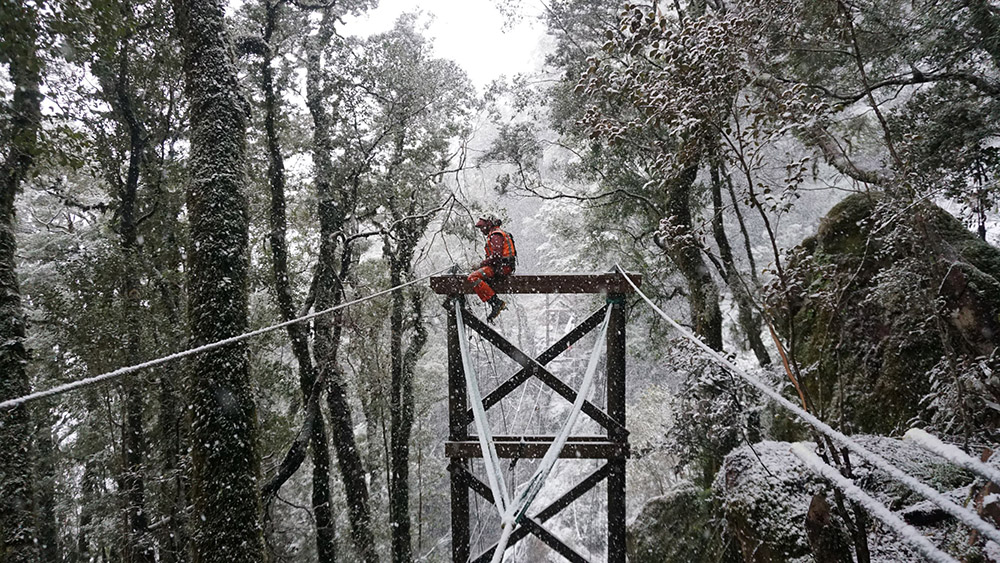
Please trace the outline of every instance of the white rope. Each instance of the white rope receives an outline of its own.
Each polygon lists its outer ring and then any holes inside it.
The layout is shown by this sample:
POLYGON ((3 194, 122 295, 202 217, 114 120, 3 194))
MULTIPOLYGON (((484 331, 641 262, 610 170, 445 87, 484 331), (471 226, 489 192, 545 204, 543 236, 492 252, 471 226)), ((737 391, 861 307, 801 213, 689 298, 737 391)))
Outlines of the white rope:
POLYGON ((510 519, 512 523, 525 513, 537 495, 551 471, 567 441, 574 425, 588 396, 594 380, 600 357, 601 346, 605 341, 612 311, 612 307, 608 307, 597 341, 592 351, 586 372, 569 415, 561 431, 550 446, 527 486, 518 499, 519 511, 510 519))
POLYGON ((463 321, 461 303, 457 299, 455 303, 457 329, 466 383, 472 404, 473 416, 491 491, 502 522, 501 537, 493 554, 492 563, 501 561, 516 521, 529 509, 552 469, 566 443, 592 387, 600 357, 601 345, 606 339, 612 308, 608 307, 584 377, 566 421, 559 433, 553 440, 538 466, 515 503, 509 498, 478 384, 469 354, 466 329, 463 321))
POLYGON ((486 415, 481 394, 479 390, 478 383, 469 355, 465 326, 463 321, 461 301, 456 299, 454 303, 456 312, 457 330, 467 389, 470 396, 478 438, 482 452, 488 480, 499 516, 503 518, 510 504, 510 500, 497 455, 493 438, 486 415))
POLYGON ((544 484, 566 443, 591 388, 600 358, 601 345, 605 341, 612 310, 609 305, 597 340, 591 354, 587 369, 570 413, 560 432, 549 447, 538 466, 514 505, 510 506, 502 520, 502 533, 492 559, 492 563, 500 563, 515 524, 527 511, 544 484))
POLYGON ((917 530, 905 522, 881 503, 867 494, 850 480, 841 475, 837 470, 825 463, 812 451, 800 442, 791 446, 792 453, 797 457, 810 469, 832 482, 850 498, 863 506, 889 527, 902 539, 908 543, 929 561, 937 563, 958 563, 954 558, 939 549, 917 530))
POLYGON ((616 268, 644 301, 686 338, 698 346, 710 357, 746 381, 762 393, 820 431, 870 463, 900 481, 967 525, 975 529, 994 542, 1000 543, 1000 531, 984 521, 975 513, 958 505, 940 493, 901 470, 884 458, 870 451, 801 408, 792 403, 763 383, 734 365, 704 343, 689 331, 673 320, 657 306, 634 284, 629 276, 620 265, 616 264, 616 268))
POLYGON ((913 428, 904 435, 904 439, 914 442, 922 448, 940 456, 963 468, 967 469, 996 484, 1000 484, 1000 471, 970 456, 956 446, 943 443, 937 438, 921 429, 913 428))
POLYGON ((298 318, 228 338, 142 363, 117 369, 100 375, 68 383, 20 397, 0 402, 0 410, 12 408, 27 402, 59 394, 119 377, 229 345, 321 316, 343 309, 352 305, 364 302, 426 280, 449 269, 449 267, 425 276, 356 300, 302 316, 298 318))

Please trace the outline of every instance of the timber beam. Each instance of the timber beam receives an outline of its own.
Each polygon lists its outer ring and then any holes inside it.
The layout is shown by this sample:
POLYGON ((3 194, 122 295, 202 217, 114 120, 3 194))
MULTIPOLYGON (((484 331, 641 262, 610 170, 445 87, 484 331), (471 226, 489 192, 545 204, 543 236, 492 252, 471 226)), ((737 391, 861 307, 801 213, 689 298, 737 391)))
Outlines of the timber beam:
MULTIPOLYGON (((629 446, 627 442, 612 442, 603 436, 582 436, 578 437, 569 437, 558 458, 593 459, 623 459, 629 457, 629 446)), ((554 439, 554 436, 493 436, 498 458, 515 459, 538 459, 544 457, 554 439)), ((445 456, 465 459, 483 457, 479 440, 467 440, 465 441, 449 441, 445 443, 445 456)))
MULTIPOLYGON (((592 330, 598 326, 603 319, 607 304, 591 315, 582 323, 542 353, 535 361, 541 366, 546 365, 592 330)), ((488 410, 538 372, 535 365, 524 367, 497 387, 483 398, 483 407, 488 410)), ((474 419, 472 408, 467 410, 467 423, 471 424, 474 419)))
MULTIPOLYGON (((502 352, 521 366, 523 370, 527 370, 570 403, 575 402, 577 396, 574 390, 532 358, 523 352, 487 324, 479 320, 468 309, 464 309, 463 318, 468 327, 472 329, 502 352)), ((628 432, 626 428, 592 403, 584 400, 581 411, 607 430, 627 436, 628 432)))
MULTIPOLYGON (((599 436, 569 436, 559 458, 604 459, 606 463, 534 516, 522 515, 512 531, 506 547, 511 547, 527 536, 533 536, 570 562, 585 563, 584 558, 544 528, 543 524, 600 483, 606 482, 607 506, 607 563, 626 563, 625 536, 626 460, 630 457, 625 402, 625 342, 627 296, 634 293, 630 280, 638 286, 642 276, 631 274, 599 274, 519 275, 490 283, 499 294, 544 294, 557 293, 600 295, 605 303, 537 357, 529 356, 466 308, 464 296, 475 292, 463 274, 431 277, 431 289, 446 296, 448 348, 449 434, 445 447, 451 479, 452 561, 484 563, 492 559, 498 543, 476 556, 472 552, 470 496, 478 495, 490 503, 494 501, 490 487, 472 473, 473 460, 483 458, 480 443, 468 430, 474 418, 469 406, 459 333, 458 310, 467 327, 516 363, 518 371, 504 380, 481 399, 485 411, 495 406, 532 378, 570 403, 577 401, 577 391, 549 371, 547 365, 607 319, 606 349, 607 353, 604 409, 586 399, 581 401, 581 411, 600 426, 599 436)), ((554 436, 492 436, 497 457, 513 460, 543 458, 555 441, 554 436)))
MULTIPOLYGON (((508 546, 511 547, 530 534, 535 536, 569 561, 587 563, 587 560, 541 526, 544 523, 581 496, 595 487, 609 475, 610 466, 606 464, 600 468, 533 517, 523 515, 511 535, 508 546)), ((490 488, 464 467, 451 463, 448 468, 454 478, 491 504, 495 503, 490 488)), ((474 563, 484 563, 491 560, 497 545, 495 544, 474 559, 474 563)))
MULTIPOLYGON (((618 273, 605 273, 601 274, 535 274, 513 275, 501 280, 490 281, 490 285, 497 293, 509 294, 630 294, 635 292, 625 276, 618 273)), ((430 281, 430 288, 438 294, 454 295, 474 293, 473 284, 468 281, 465 275, 433 276, 430 281)), ((641 286, 642 275, 629 273, 629 277, 636 286, 641 286)))

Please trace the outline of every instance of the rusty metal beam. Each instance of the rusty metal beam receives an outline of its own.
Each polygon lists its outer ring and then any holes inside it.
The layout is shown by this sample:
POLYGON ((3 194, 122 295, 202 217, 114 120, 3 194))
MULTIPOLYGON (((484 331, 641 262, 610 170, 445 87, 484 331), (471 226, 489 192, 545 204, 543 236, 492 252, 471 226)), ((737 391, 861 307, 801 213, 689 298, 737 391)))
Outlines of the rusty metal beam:
MULTIPOLYGON (((624 276, 618 273, 605 273, 601 274, 528 274, 511 276, 503 280, 489 283, 496 292, 506 294, 550 294, 561 293, 566 294, 635 293, 633 289, 624 276)), ((433 276, 430 281, 431 289, 437 293, 450 295, 474 293, 472 284, 468 282, 465 275, 433 276)), ((641 285, 642 275, 629 273, 629 276, 637 286, 641 285)))

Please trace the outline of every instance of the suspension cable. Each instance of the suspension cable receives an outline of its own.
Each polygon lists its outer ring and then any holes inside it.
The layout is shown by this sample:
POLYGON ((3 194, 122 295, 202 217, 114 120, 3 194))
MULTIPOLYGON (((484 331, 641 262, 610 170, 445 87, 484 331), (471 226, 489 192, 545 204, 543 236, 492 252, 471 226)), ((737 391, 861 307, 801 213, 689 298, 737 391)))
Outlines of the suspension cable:
POLYGON ((936 563, 958 563, 955 558, 940 550, 928 539, 912 526, 903 521, 898 515, 892 512, 881 502, 873 498, 834 468, 828 465, 801 442, 791 445, 791 452, 813 471, 819 474, 832 483, 854 501, 860 504, 876 516, 900 537, 905 539, 915 549, 929 561, 936 563))
POLYGON ((800 418, 876 467, 888 473, 894 478, 929 500, 962 522, 978 531, 994 542, 1000 543, 1000 532, 971 511, 958 505, 937 491, 914 478, 897 467, 883 457, 865 448, 847 436, 836 430, 788 400, 759 380, 743 371, 707 345, 688 330, 672 319, 647 297, 636 285, 628 274, 620 265, 616 263, 615 267, 643 300, 686 338, 703 350, 708 356, 744 380, 759 391, 800 418))
POLYGON ((166 356, 138 364, 121 368, 92 377, 68 383, 20 397, 0 402, 0 410, 13 408, 30 401, 52 396, 119 377, 145 369, 150 368, 229 345, 318 317, 388 294, 423 281, 446 271, 451 267, 436 271, 428 275, 370 295, 320 311, 315 312, 287 321, 166 356))

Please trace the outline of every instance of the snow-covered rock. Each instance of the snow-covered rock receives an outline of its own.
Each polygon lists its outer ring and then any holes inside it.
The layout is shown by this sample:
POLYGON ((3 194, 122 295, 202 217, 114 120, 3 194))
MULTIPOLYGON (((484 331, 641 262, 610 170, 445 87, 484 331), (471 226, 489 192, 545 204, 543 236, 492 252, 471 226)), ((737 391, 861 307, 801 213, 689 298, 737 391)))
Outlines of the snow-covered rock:
MULTIPOLYGON (((799 563, 855 561, 851 536, 832 488, 801 463, 790 451, 792 443, 768 441, 738 448, 728 455, 709 492, 690 486, 651 500, 629 526, 629 554, 631 562, 656 562, 743 561, 749 563, 799 563), (806 518, 811 505, 813 509, 811 534, 807 532, 806 518)), ((966 561, 994 561, 989 553, 998 549, 984 545, 978 536, 878 469, 852 458, 852 473, 855 483, 956 559, 966 561)), ((996 489, 986 489, 975 477, 939 457, 902 440, 878 436, 854 436, 866 449, 877 451, 897 467, 963 505, 986 514, 1000 505, 996 489)), ((868 517, 867 541, 873 563, 908 563, 922 560, 908 545, 885 526, 868 517)), ((857 519, 852 508, 848 508, 852 520, 857 519)))

